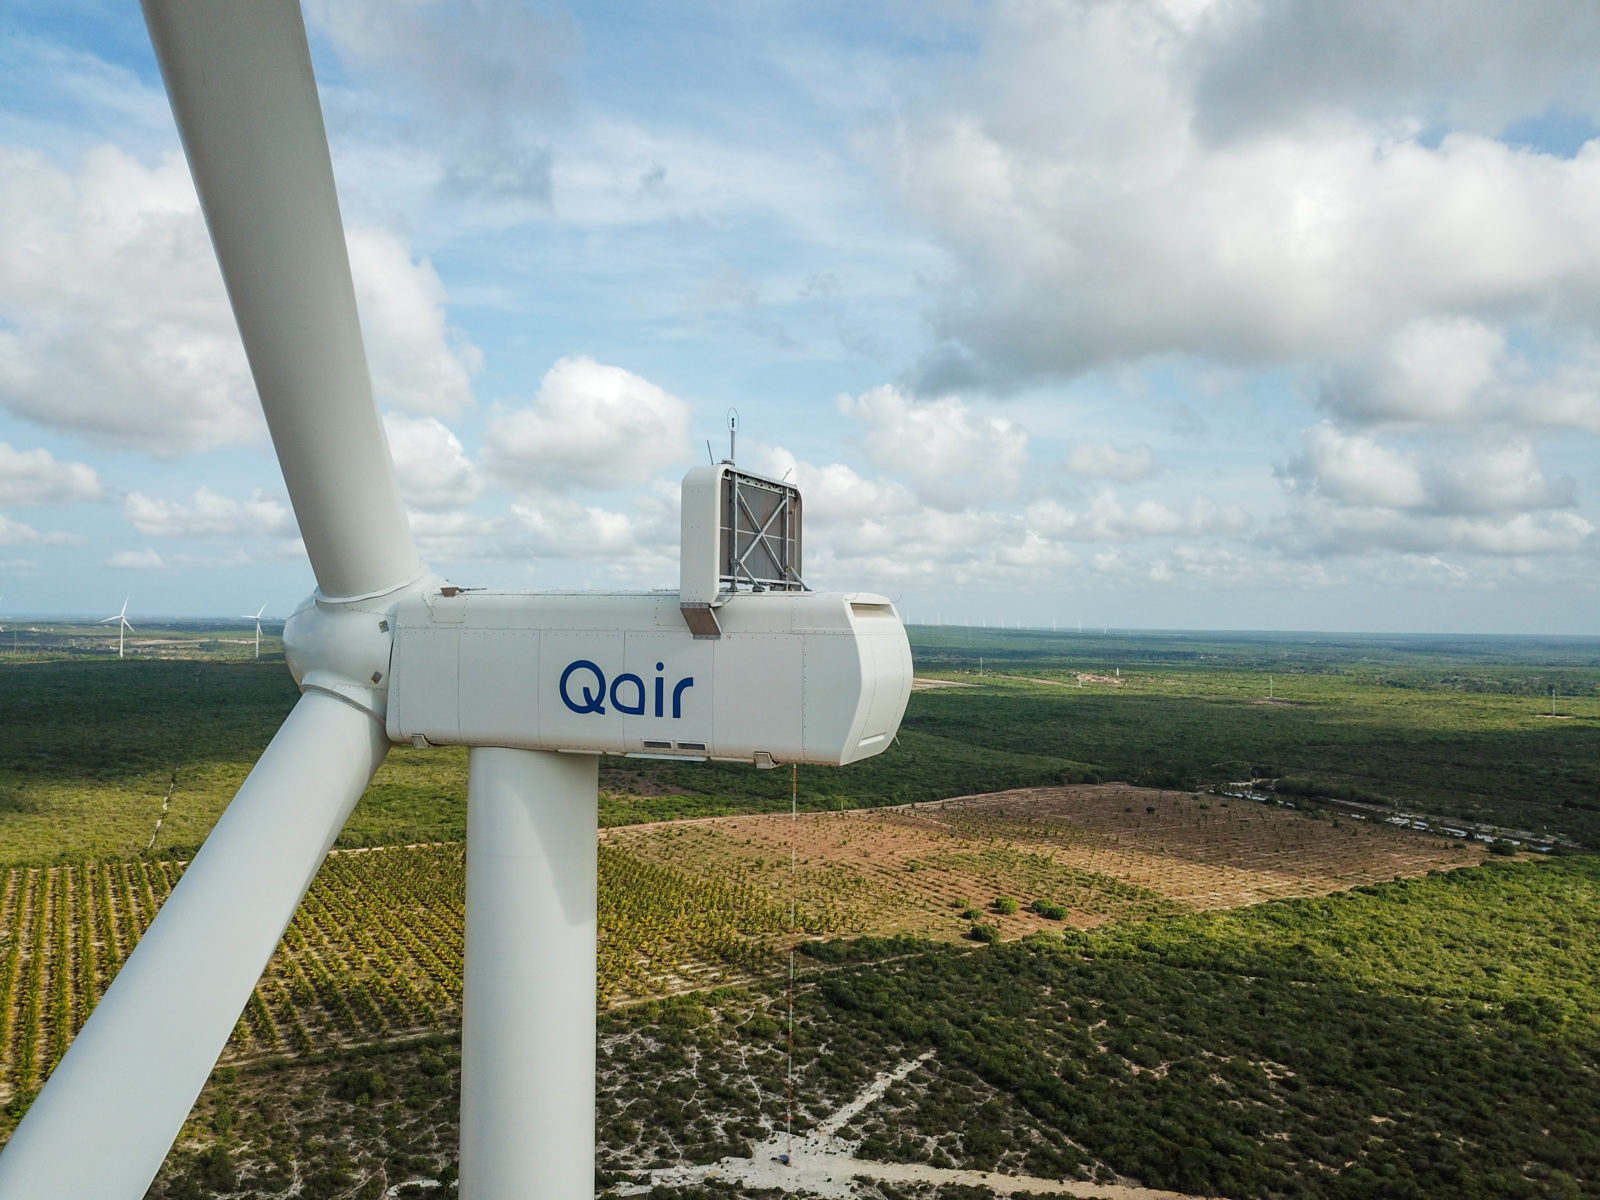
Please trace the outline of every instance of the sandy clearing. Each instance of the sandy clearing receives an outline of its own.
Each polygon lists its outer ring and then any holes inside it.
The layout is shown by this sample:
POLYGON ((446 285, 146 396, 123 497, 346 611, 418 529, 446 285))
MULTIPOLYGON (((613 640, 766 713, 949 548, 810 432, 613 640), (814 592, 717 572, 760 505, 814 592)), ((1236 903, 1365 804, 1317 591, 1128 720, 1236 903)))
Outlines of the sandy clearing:
POLYGON ((749 1157, 726 1157, 713 1164, 673 1166, 643 1172, 649 1180, 615 1188, 619 1195, 645 1195, 655 1186, 682 1186, 717 1181, 757 1189, 774 1189, 822 1200, 851 1200, 862 1195, 857 1177, 891 1183, 957 1184, 988 1188, 1000 1197, 1021 1193, 1101 1198, 1105 1200, 1207 1200, 1180 1193, 1140 1187, 1133 1184, 1059 1180, 911 1163, 885 1163, 856 1157, 860 1142, 839 1138, 837 1132, 935 1054, 931 1051, 878 1074, 856 1097, 803 1137, 789 1139, 781 1130, 753 1149, 749 1157))
POLYGON ((791 847, 797 859, 797 892, 807 928, 821 934, 910 932, 937 938, 961 938, 971 925, 959 913, 970 903, 1009 938, 1062 925, 1025 910, 1032 899, 1048 900, 1068 907, 1066 924, 1084 928, 1148 911, 1163 900, 1198 909, 1234 907, 1279 898, 1317 895, 1481 861, 1482 846, 1351 819, 1313 820, 1298 811, 1239 800, 1110 784, 1018 790, 893 808, 803 814, 793 822, 787 814, 716 818, 609 829, 606 839, 647 860, 740 881, 787 905, 791 847), (1009 916, 988 909, 998 895, 1014 895, 1025 909, 1009 916))

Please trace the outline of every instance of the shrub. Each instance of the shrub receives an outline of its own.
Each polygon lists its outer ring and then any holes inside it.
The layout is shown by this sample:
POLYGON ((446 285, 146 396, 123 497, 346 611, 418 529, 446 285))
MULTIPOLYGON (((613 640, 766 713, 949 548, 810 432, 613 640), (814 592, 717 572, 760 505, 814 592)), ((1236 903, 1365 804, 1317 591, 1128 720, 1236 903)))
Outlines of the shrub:
POLYGON ((975 923, 969 932, 969 936, 974 940, 988 944, 997 944, 1001 939, 1001 932, 997 927, 987 924, 975 923))
POLYGON ((995 899, 994 908, 996 912, 1006 915, 1014 914, 1019 911, 1019 903, 1015 898, 1008 896, 1002 896, 995 899))

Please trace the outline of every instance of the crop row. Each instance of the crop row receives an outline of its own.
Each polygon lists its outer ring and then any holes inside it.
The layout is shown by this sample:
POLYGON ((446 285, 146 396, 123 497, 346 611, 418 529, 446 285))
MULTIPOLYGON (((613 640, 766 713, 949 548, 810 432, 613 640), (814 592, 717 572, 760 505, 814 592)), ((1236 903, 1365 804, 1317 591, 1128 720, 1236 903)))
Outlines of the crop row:
MULTIPOLYGON (((465 865, 460 843, 336 853, 327 860, 240 1016, 229 1049, 235 1055, 310 1051, 343 1043, 376 1040, 451 1024, 459 1019, 464 957, 465 865)), ((0 1099, 32 1095, 50 1073, 183 871, 181 863, 131 859, 52 868, 14 868, 0 875, 0 1099)), ((762 968, 787 930, 787 913, 750 886, 647 863, 613 846, 599 849, 599 995, 604 1003, 675 989, 690 981, 762 968)))

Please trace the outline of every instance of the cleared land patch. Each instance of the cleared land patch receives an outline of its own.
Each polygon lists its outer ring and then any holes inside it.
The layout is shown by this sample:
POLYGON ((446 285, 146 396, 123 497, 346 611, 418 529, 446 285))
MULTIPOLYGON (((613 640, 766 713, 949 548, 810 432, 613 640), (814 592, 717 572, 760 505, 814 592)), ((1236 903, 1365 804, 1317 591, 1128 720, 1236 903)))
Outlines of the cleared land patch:
POLYGON ((1066 908, 1065 923, 1081 928, 1183 908, 1226 908, 1279 898, 1310 896, 1482 861, 1485 849, 1456 839, 1422 836, 1359 820, 1313 820, 1301 812, 1246 801, 1111 784, 1027 789, 886 809, 720 818, 606 830, 605 840, 637 857, 697 875, 731 878, 782 905, 788 900, 791 840, 796 854, 796 888, 806 932, 873 934, 908 932, 935 938, 962 937, 971 925, 960 913, 974 907, 1008 939, 1061 924, 1029 909, 1034 900, 1066 908), (1003 895, 1019 900, 1018 912, 1006 914, 992 906, 1003 895))
MULTIPOLYGON (((976 919, 1009 940, 1041 929, 1084 928, 1190 910, 1234 907, 1267 899, 1310 896, 1481 861, 1484 847, 1362 822, 1313 820, 1292 810, 1214 797, 1105 785, 1024 790, 890 809, 706 819, 605 830, 600 849, 600 997, 607 1004, 752 978, 771 966, 787 940, 791 843, 796 856, 797 924, 803 937, 906 933, 947 941, 968 936, 976 919), (1017 901, 1012 913, 995 904, 1003 896, 1017 901)), ((334 853, 325 864, 246 1007, 227 1052, 231 1061, 412 1037, 453 1027, 459 1019, 464 946, 464 864, 460 842, 334 853)), ((34 1093, 59 1058, 184 870, 184 862, 135 859, 70 866, 10 868, 0 878, 0 1101, 34 1093)))

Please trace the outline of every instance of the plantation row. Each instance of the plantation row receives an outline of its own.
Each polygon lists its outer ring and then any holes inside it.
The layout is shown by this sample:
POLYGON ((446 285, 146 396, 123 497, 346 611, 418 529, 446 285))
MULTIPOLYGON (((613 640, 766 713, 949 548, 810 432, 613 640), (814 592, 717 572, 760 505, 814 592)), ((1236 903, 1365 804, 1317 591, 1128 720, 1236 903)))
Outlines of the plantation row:
MULTIPOLYGON (((452 1025, 459 1017, 464 956, 465 861, 460 843, 335 854, 326 862, 242 1014, 229 1047, 233 1056, 304 1051, 452 1025)), ((134 860, 52 868, 12 868, 0 877, 0 1097, 14 1102, 31 1097, 47 1077, 182 873, 182 863, 134 860)), ((750 888, 642 861, 614 846, 599 848, 599 990, 602 1003, 651 994, 766 964, 787 930, 787 913, 750 888)))

